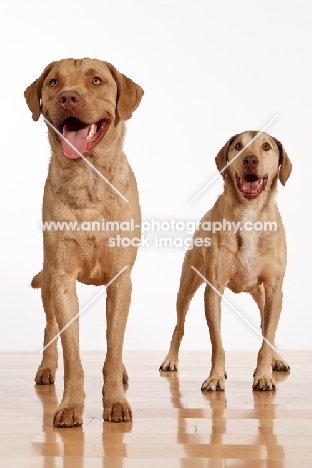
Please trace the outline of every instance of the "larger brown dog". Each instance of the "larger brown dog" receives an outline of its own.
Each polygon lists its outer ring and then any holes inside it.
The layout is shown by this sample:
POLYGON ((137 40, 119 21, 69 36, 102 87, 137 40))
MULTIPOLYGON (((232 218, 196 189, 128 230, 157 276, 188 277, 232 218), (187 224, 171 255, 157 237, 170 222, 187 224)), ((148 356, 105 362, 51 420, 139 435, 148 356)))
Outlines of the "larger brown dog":
POLYGON ((203 276, 207 281, 205 292, 205 312, 210 334, 212 349, 212 365, 210 374, 202 386, 202 390, 225 390, 225 354, 222 344, 220 332, 221 309, 219 302, 226 286, 236 293, 249 291, 260 309, 262 333, 265 339, 259 352, 257 365, 254 376, 253 389, 270 390, 276 388, 270 368, 274 370, 289 370, 288 365, 275 350, 274 340, 282 306, 282 285, 286 264, 286 245, 283 224, 275 200, 278 178, 284 186, 291 172, 291 163, 281 143, 264 132, 256 138, 258 132, 245 132, 231 138, 216 156, 217 167, 224 177, 224 192, 218 199, 214 206, 202 219, 200 229, 195 234, 198 246, 187 252, 184 261, 177 300, 177 324, 174 330, 169 352, 159 370, 168 371, 177 369, 180 343, 184 333, 184 321, 191 299, 198 288, 204 281, 203 276), (219 230, 211 237, 211 246, 204 248, 204 239, 207 235, 207 229, 214 224, 219 230), (272 230, 264 230, 267 222, 276 224, 271 226, 272 230), (208 282, 218 291, 220 295, 210 286, 208 282), (224 226, 224 230, 220 230, 220 225, 224 226))
MULTIPOLYGON (((43 208, 43 222, 73 221, 78 223, 76 231, 44 230, 44 260, 43 269, 32 281, 32 287, 41 287, 43 304, 47 321, 44 338, 45 347, 79 311, 75 287, 76 280, 86 284, 101 285, 108 284, 106 309, 107 321, 107 353, 103 369, 104 380, 103 393, 104 419, 117 422, 130 420, 132 416, 131 409, 125 397, 123 385, 128 378, 122 363, 122 347, 131 296, 131 284, 130 273, 136 257, 140 227, 140 209, 135 177, 122 150, 125 128, 124 121, 130 118, 140 102, 143 92, 141 88, 107 62, 87 58, 82 60, 66 59, 49 64, 38 79, 25 90, 25 98, 35 121, 42 114, 55 128, 49 128, 48 135, 52 150, 52 155, 44 191, 43 208), (118 224, 114 225, 115 231, 80 229, 79 223, 83 223, 84 228, 96 220, 101 227, 102 221, 130 222, 132 218, 134 229, 119 231, 118 224), (128 247, 109 247, 109 238, 120 234, 136 241, 128 247), (89 166, 79 154, 84 155, 93 167, 89 166), (114 280, 114 278, 124 267, 128 268, 114 280), (59 134, 64 134, 66 141, 59 134)), ((81 425, 84 405, 83 371, 79 354, 79 338, 78 319, 61 333, 64 361, 64 391, 63 398, 54 416, 54 425, 58 427, 69 427, 81 425)), ((57 365, 57 345, 55 340, 45 350, 35 380, 37 384, 48 384, 54 382, 57 365)))

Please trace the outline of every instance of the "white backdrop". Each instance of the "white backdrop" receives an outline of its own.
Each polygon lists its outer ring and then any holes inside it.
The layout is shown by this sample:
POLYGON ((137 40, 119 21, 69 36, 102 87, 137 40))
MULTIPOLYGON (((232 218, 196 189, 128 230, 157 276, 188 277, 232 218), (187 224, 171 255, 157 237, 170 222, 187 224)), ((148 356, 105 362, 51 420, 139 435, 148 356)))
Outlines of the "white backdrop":
MULTIPOLYGON (((241 131, 261 129, 275 114, 279 116, 267 131, 282 141, 293 163, 293 173, 285 187, 279 186, 278 202, 287 233, 289 262, 284 283, 284 305, 277 336, 277 346, 283 349, 311 349, 310 222, 310 184, 312 84, 311 48, 312 40, 312 3, 308 0, 215 1, 201 0, 122 0, 91 2, 17 0, 1 4, 1 145, 1 310, 0 349, 40 349, 45 321, 39 293, 29 287, 32 276, 42 268, 41 204, 49 157, 46 128, 42 121, 33 122, 23 96, 24 89, 39 76, 50 61, 68 57, 96 57, 113 63, 117 69, 141 85, 145 92, 141 105, 128 123, 125 150, 138 181, 143 219, 171 220, 198 220, 211 207, 222 188, 221 177, 193 203, 189 201, 215 173, 214 156, 230 136, 241 131)), ((133 272, 133 296, 125 341, 125 349, 167 349, 175 321, 175 302, 184 248, 141 248, 133 272)), ((105 300, 103 295, 81 316, 81 349, 103 349, 105 345, 105 300)), ((226 349, 258 349, 261 339, 224 303, 223 308, 223 340, 226 349)), ((202 287, 193 300, 187 319, 183 349, 210 349, 210 344, 203 309, 203 291, 202 287)), ((257 307, 247 294, 235 295, 227 291, 226 296, 255 326, 259 324, 257 307)), ((78 285, 80 306, 84 305, 99 291, 95 287, 78 285)))

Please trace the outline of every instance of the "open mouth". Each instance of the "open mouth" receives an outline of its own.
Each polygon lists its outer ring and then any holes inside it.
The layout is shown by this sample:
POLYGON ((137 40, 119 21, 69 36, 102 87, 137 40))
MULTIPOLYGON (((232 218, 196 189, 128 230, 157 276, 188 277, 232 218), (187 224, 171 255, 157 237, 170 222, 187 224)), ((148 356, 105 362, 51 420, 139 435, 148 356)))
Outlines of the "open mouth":
POLYGON ((267 184, 268 177, 259 178, 256 174, 246 174, 242 179, 236 175, 237 186, 241 192, 244 198, 249 199, 255 199, 264 191, 267 184))
POLYGON ((70 159, 75 159, 79 158, 81 154, 88 152, 101 141, 108 129, 110 123, 109 119, 102 119, 95 123, 88 125, 73 117, 67 117, 59 127, 60 134, 61 132, 65 139, 64 139, 57 135, 57 138, 61 146, 64 156, 70 159))

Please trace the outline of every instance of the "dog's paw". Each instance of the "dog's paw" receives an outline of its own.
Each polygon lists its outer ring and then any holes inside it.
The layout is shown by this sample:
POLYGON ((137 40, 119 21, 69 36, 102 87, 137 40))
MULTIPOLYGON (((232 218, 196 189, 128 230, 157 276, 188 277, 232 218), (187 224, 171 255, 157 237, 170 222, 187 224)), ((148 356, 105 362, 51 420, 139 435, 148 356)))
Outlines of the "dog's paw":
POLYGON ((103 420, 113 422, 119 423, 117 422, 126 422, 132 420, 132 412, 131 408, 126 399, 121 400, 123 401, 109 402, 111 401, 105 402, 104 401, 103 420))
POLYGON ((225 383, 226 373, 225 371, 222 375, 218 376, 214 374, 209 376, 203 383, 201 387, 202 392, 203 391, 224 391, 225 389, 225 383))
POLYGON ((168 356, 167 356, 160 366, 159 369, 159 371, 177 371, 178 369, 178 359, 172 359, 168 356))
POLYGON ((56 371, 48 367, 46 368, 40 368, 39 366, 39 368, 34 379, 37 385, 43 385, 54 384, 56 371))
POLYGON ((253 387, 252 385, 253 390, 264 391, 276 390, 275 389, 275 382, 271 375, 270 374, 266 375, 263 375, 255 373, 253 383, 253 387))
POLYGON ((277 358, 272 360, 272 369, 273 371, 288 372, 290 371, 290 367, 287 363, 286 361, 285 361, 281 358, 277 358))
POLYGON ((61 403, 54 415, 53 422, 53 427, 64 428, 68 428, 80 426, 83 424, 83 420, 82 416, 83 412, 83 405, 78 404, 66 405, 61 403))

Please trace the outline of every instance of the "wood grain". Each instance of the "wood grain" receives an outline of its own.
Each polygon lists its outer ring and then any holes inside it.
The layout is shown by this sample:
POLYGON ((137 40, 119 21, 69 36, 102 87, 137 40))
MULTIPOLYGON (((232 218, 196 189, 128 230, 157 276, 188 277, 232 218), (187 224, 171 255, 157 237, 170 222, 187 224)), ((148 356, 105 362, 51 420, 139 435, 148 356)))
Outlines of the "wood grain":
POLYGON ((179 372, 159 373, 158 368, 165 353, 160 351, 124 351, 124 361, 130 377, 127 396, 132 406, 134 417, 132 422, 121 424, 102 422, 102 367, 105 354, 101 352, 81 353, 85 374, 86 402, 83 427, 70 429, 56 429, 52 427, 52 417, 63 392, 62 363, 59 368, 55 385, 45 386, 34 385, 33 379, 40 359, 39 354, 27 352, 1 353, 0 377, 0 468, 98 468, 167 468, 312 468, 312 392, 311 351, 284 351, 283 355, 291 366, 291 374, 274 372, 277 388, 276 392, 256 392, 251 389, 256 352, 226 352, 228 377, 225 392, 201 392, 200 387, 209 370, 210 352, 181 351, 179 372))

